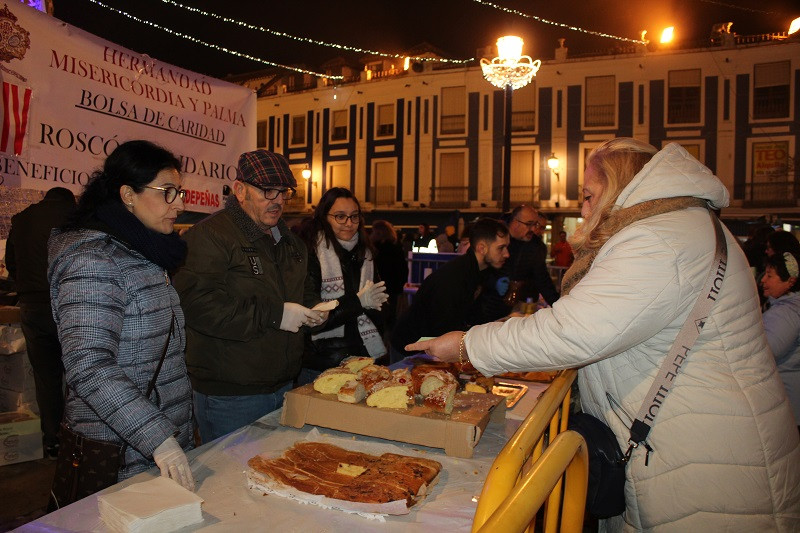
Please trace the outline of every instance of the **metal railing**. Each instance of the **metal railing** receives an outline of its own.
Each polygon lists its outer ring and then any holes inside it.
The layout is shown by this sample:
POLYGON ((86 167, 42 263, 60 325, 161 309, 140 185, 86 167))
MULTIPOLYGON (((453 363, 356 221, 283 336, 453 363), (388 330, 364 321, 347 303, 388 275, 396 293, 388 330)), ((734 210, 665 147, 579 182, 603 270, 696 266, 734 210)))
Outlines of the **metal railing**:
POLYGON ((462 114, 457 115, 441 115, 440 132, 443 134, 462 134, 466 132, 466 115, 462 114))
MULTIPOLYGON (((539 195, 540 187, 531 185, 512 185, 509 190, 510 201, 513 206, 520 204, 526 204, 534 207, 538 207, 540 202, 539 195)), ((493 198, 502 199, 502 187, 495 187, 493 190, 493 198)))
POLYGON ((589 127, 596 126, 613 126, 615 122, 615 111, 616 103, 611 104, 593 105, 586 105, 585 110, 585 125, 589 127))
POLYGON ((465 186, 451 186, 447 187, 431 187, 431 207, 439 207, 458 208, 469 207, 468 188, 465 186))
POLYGON ((780 207, 799 206, 798 199, 800 197, 800 184, 796 181, 773 181, 775 182, 753 183, 747 184, 744 202, 744 207, 780 207))
POLYGON ((377 186, 371 188, 368 194, 368 201, 377 206, 379 205, 383 206, 394 205, 395 201, 395 186, 377 186))
POLYGON ((583 519, 588 475, 588 458, 583 438, 575 432, 567 431, 571 391, 571 387, 577 376, 577 370, 569 369, 561 372, 543 394, 533 409, 495 459, 481 491, 471 531, 523 531, 534 519, 538 510, 546 502, 543 531, 555 532, 561 519, 561 531, 581 532, 583 519), (562 513, 562 474, 567 471, 562 513), (529 461, 532 465, 527 473, 522 471, 529 461))

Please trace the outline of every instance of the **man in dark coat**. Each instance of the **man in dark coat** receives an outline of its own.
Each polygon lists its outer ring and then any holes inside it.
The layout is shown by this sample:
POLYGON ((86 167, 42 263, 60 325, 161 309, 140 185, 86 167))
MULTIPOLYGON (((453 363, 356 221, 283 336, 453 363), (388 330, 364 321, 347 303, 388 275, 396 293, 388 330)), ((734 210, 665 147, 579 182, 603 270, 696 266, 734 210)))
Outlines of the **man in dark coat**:
POLYGON ((511 238, 509 246, 510 257, 499 273, 487 278, 481 295, 480 304, 483 320, 487 322, 507 316, 517 302, 525 302, 529 297, 534 302, 538 301, 540 295, 551 305, 558 300, 559 295, 547 269, 546 259, 548 251, 541 237, 546 226, 547 219, 530 206, 520 205, 511 212, 509 220, 509 230, 511 238))
POLYGON ((55 458, 58 452, 58 441, 57 434, 64 407, 64 393, 62 388, 63 364, 61 358, 61 348, 52 314, 47 276, 47 244, 51 229, 62 225, 75 210, 76 205, 73 193, 66 188, 56 187, 49 190, 42 201, 32 205, 12 217, 10 231, 6 247, 6 264, 10 274, 15 279, 18 294, 22 328, 26 341, 28 357, 33 371, 37 402, 40 414, 44 448, 47 456, 55 458))
POLYGON ((482 283, 488 271, 502 267, 508 256, 509 231, 506 225, 498 220, 484 218, 476 221, 470 232, 470 247, 465 254, 458 256, 439 268, 426 278, 415 296, 412 304, 398 320, 392 335, 390 357, 393 363, 408 355, 404 348, 408 344, 416 341, 421 337, 434 337, 453 330, 463 330, 476 323, 475 301, 480 292, 482 283))
POLYGON ((226 200, 224 208, 196 224, 183 235, 189 247, 186 262, 173 279, 186 319, 187 344, 186 361, 193 388, 195 415, 202 442, 208 442, 250 423, 283 405, 283 399, 301 368, 304 339, 301 329, 325 321, 328 315, 308 308, 320 301, 319 295, 306 294, 307 250, 301 239, 291 231, 282 218, 284 205, 295 193, 296 181, 285 157, 267 150, 257 150, 240 155, 233 192, 226 200))

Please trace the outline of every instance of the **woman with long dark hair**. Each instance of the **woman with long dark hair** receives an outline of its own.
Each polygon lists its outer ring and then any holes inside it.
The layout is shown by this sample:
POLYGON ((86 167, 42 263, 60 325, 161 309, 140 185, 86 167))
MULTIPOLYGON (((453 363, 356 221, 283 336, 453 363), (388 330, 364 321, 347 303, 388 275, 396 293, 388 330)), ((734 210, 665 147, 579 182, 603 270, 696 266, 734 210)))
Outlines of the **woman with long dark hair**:
POLYGON ((304 236, 309 252, 307 286, 325 301, 338 300, 338 305, 330 314, 326 323, 312 330, 304 351, 303 366, 299 380, 300 384, 311 382, 322 371, 336 366, 348 356, 369 356, 377 359, 387 353, 381 334, 380 308, 388 298, 383 281, 375 282, 374 250, 366 235, 359 200, 346 188, 334 187, 323 194, 311 220, 304 228, 304 236))
POLYGON ((124 463, 118 472, 119 481, 158 464, 163 474, 192 490, 195 484, 184 450, 192 449, 191 390, 184 359, 184 317, 169 275, 183 260, 187 247, 174 231, 174 222, 184 206, 180 161, 170 152, 145 140, 124 142, 108 156, 102 169, 95 172, 80 198, 75 218, 60 230, 55 230, 49 241, 49 276, 52 308, 62 348, 67 390, 64 422, 69 429, 86 437, 125 446, 124 463), (152 393, 146 396, 149 382, 158 373, 152 393))

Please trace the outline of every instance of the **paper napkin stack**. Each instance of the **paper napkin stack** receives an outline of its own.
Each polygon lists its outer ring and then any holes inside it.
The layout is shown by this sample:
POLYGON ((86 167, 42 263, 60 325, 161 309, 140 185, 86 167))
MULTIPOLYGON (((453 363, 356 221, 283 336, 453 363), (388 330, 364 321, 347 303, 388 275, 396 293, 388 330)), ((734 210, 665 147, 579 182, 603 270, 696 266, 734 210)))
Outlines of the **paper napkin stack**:
POLYGON ((158 477, 148 481, 131 485, 113 493, 98 496, 99 515, 110 530, 118 532, 135 533, 167 533, 203 521, 201 509, 202 498, 185 489, 176 482, 165 477, 158 477))

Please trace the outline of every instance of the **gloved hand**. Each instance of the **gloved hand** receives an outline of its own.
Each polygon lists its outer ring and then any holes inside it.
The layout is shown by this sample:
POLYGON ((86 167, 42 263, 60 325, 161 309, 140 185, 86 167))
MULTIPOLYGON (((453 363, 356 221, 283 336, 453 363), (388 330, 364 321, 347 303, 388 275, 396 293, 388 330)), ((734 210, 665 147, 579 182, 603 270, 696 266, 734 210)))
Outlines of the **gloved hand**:
POLYGON ((182 448, 174 437, 170 436, 160 445, 155 450, 153 454, 153 459, 160 469, 161 475, 172 479, 190 491, 194 491, 195 485, 192 473, 186 456, 182 448))
POLYGON ((310 309, 297 303, 289 302, 284 302, 283 315, 279 328, 285 331, 296 332, 304 325, 315 325, 319 322, 321 313, 310 309))
POLYGON ((383 303, 388 300, 388 296, 386 293, 385 283, 381 281, 376 284, 369 280, 368 280, 365 285, 357 294, 363 308, 369 308, 380 309, 383 303))

